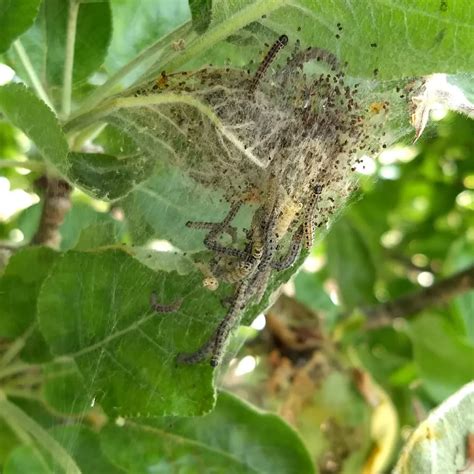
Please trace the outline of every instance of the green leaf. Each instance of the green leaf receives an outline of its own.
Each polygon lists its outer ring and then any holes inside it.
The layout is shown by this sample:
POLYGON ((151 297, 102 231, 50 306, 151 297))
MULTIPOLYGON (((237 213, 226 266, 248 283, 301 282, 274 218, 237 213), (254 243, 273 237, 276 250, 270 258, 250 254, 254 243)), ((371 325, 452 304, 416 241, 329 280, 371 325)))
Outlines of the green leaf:
POLYGON ((294 431, 281 419, 275 415, 263 413, 227 393, 221 393, 218 398, 215 410, 209 415, 199 418, 167 418, 160 420, 139 420, 135 422, 126 421, 123 427, 108 425, 101 435, 102 447, 108 457, 116 464, 129 472, 148 472, 155 468, 159 472, 170 472, 177 466, 189 474, 207 472, 250 473, 297 474, 314 473, 314 468, 305 447, 294 431))
POLYGON ((413 343, 414 359, 425 388, 434 400, 440 402, 453 393, 460 387, 474 378, 474 344, 469 344, 463 337, 456 333, 449 321, 444 317, 429 315, 423 315, 409 324, 408 334, 413 343))
MULTIPOLYGON (((65 447, 77 463, 80 468, 82 473, 118 474, 124 472, 112 464, 104 455, 100 447, 99 435, 90 429, 80 425, 71 425, 69 426, 58 426, 53 428, 49 431, 52 435, 61 445, 65 447)), ((56 469, 52 472, 58 472, 56 469)))
MULTIPOLYGON (((444 266, 444 273, 448 275, 462 271, 473 265, 474 259, 474 252, 471 241, 464 235, 452 242, 450 246, 444 266)), ((472 317, 474 305, 474 289, 454 298, 452 304, 453 310, 459 314, 461 323, 464 327, 466 336, 471 343, 474 344, 474 318, 472 317)))
POLYGON ((394 474, 406 474, 430 472, 432 474, 444 474, 452 472, 461 472, 467 464, 470 458, 465 447, 467 443, 467 436, 474 432, 474 383, 470 382, 441 404, 438 408, 431 412, 427 419, 419 425, 409 439, 394 470, 394 474))
POLYGON ((130 251, 139 261, 154 271, 165 271, 169 272, 174 271, 181 275, 185 275, 194 271, 195 269, 192 259, 178 252, 162 251, 155 251, 146 247, 138 247, 134 246, 130 251))
POLYGON ((333 226, 327 236, 326 241, 329 274, 334 278, 338 285, 342 301, 347 308, 353 308, 359 305, 364 305, 374 301, 373 293, 376 273, 370 252, 362 234, 351 223, 348 219, 340 219, 333 226))
POLYGON ((43 365, 43 373, 44 381, 41 387, 44 399, 49 407, 53 409, 55 413, 63 413, 69 416, 85 414, 91 407, 93 401, 87 389, 83 379, 74 361, 69 359, 61 359, 43 365))
POLYGON ((189 0, 189 6, 192 14, 193 26, 197 33, 201 34, 205 32, 209 25, 211 21, 212 4, 212 0, 189 0))
POLYGON ((112 34, 112 19, 111 8, 108 0, 102 0, 99 2, 82 2, 80 6, 77 24, 74 58, 74 68, 73 73, 74 83, 87 78, 90 74, 97 70, 104 62, 106 57, 112 34))
POLYGON ((109 155, 96 153, 76 153, 74 152, 69 154, 68 159, 71 163, 69 171, 69 177, 73 183, 84 190, 97 199, 112 200, 122 197, 129 193, 137 184, 149 177, 153 169, 154 165, 153 161, 148 159, 144 156, 135 156, 128 158, 118 158, 109 155))
POLYGON ((385 79, 424 75, 436 72, 456 72, 461 71, 472 72, 474 56, 468 54, 468 65, 459 58, 473 48, 474 8, 470 2, 462 2, 458 4, 449 4, 433 0, 414 6, 411 1, 395 2, 350 1, 349 6, 341 1, 335 3, 315 2, 308 0, 299 0, 293 8, 289 7, 278 11, 275 20, 276 24, 288 25, 287 29, 293 30, 296 19, 288 18, 288 14, 305 8, 312 10, 301 26, 306 40, 312 39, 312 43, 339 53, 341 61, 348 61, 350 70, 353 75, 371 76, 376 67, 380 71, 378 76, 385 79), (310 22, 319 21, 320 28, 310 28, 310 22), (461 56, 457 59, 452 51, 457 51, 461 56), (411 50, 407 57, 407 47, 411 50), (338 22, 343 30, 337 28, 338 22), (385 27, 390 21, 390 28, 385 27))
POLYGON ((86 202, 75 201, 71 209, 67 214, 60 228, 61 238, 61 250, 68 250, 74 247, 80 238, 81 231, 94 224, 111 223, 115 223, 115 222, 109 213, 99 212, 86 202))
POLYGON ((181 250, 194 252, 206 249, 203 243, 205 232, 186 228, 186 221, 218 221, 220 216, 224 216, 228 211, 226 204, 219 201, 222 197, 220 193, 204 188, 178 170, 169 169, 156 174, 148 180, 140 185, 121 202, 130 225, 132 235, 140 235, 145 227, 152 229, 152 234, 155 238, 168 240, 181 250))
POLYGON ((317 273, 309 273, 303 270, 297 274, 294 280, 296 296, 296 299, 315 311, 324 313, 325 324, 330 325, 334 322, 339 311, 338 307, 333 303, 323 286, 323 278, 317 273))
MULTIPOLYGON (((108 0, 102 0, 98 2, 82 2, 79 7, 76 29, 74 54, 73 77, 73 82, 78 82, 85 79, 102 65, 105 59, 110 41, 112 30, 111 10, 108 0)), ((69 6, 77 0, 45 0, 45 21, 47 48, 46 67, 46 75, 49 86, 61 86, 63 82, 66 47, 67 27, 69 6)))
POLYGON ((460 312, 464 324, 466 335, 470 343, 474 345, 474 320, 473 316, 474 304, 474 290, 472 290, 456 298, 455 299, 454 304, 460 312))
POLYGON ((68 145, 56 117, 48 107, 28 89, 22 85, 18 84, 10 84, 0 87, 0 110, 15 126, 19 128, 31 139, 47 162, 64 174, 67 170, 67 159, 68 145))
POLYGON ((0 53, 5 52, 10 46, 12 42, 32 25, 37 14, 41 0, 24 0, 20 1, 4 0, 0 0, 0 31, 2 32, 0 36, 0 53))
POLYGON ((341 62, 348 62, 349 74, 360 77, 373 77, 375 69, 380 79, 392 79, 430 74, 436 72, 454 73, 459 72, 472 72, 474 68, 474 7, 471 2, 465 1, 453 4, 431 0, 415 5, 408 0, 401 2, 374 2, 370 0, 351 0, 347 3, 340 0, 333 2, 316 2, 312 0, 243 0, 233 2, 225 1, 213 3, 211 23, 205 34, 190 42, 183 54, 159 65, 160 70, 174 70, 247 25, 257 23, 274 31, 276 36, 285 33, 292 41, 299 39, 303 46, 318 46, 337 54, 341 62))
POLYGON ((17 228, 22 232, 23 236, 23 243, 29 243, 32 239, 36 232, 38 228, 41 217, 42 208, 42 204, 40 200, 40 202, 31 206, 26 208, 18 214, 17 223, 17 228))
POLYGON ((103 222, 97 223, 84 228, 80 233, 79 240, 74 248, 76 250, 90 250, 105 246, 114 244, 118 242, 123 231, 123 226, 118 222, 103 222))
MULTIPOLYGON (((70 425, 68 426, 57 426, 49 430, 49 433, 64 447, 77 463, 83 473, 118 474, 124 471, 114 466, 104 455, 100 449, 99 440, 99 435, 90 429, 80 425, 70 425)), ((20 446, 13 451, 9 457, 5 466, 5 474, 23 474, 27 473, 36 474, 49 474, 54 473, 67 474, 63 468, 57 464, 53 458, 49 455, 40 451, 33 446, 20 446)))
POLYGON ((141 2, 140 8, 136 8, 136 4, 132 2, 115 1, 111 2, 111 6, 113 18, 113 35, 105 65, 108 71, 115 71, 129 61, 133 60, 142 50, 186 21, 190 18, 189 9, 187 0, 176 0, 162 4, 153 1, 141 2))
MULTIPOLYGON (((118 226, 118 223, 107 213, 97 211, 89 204, 83 201, 83 197, 80 201, 73 198, 72 209, 67 213, 65 218, 60 227, 61 241, 61 250, 67 250, 75 247, 81 237, 81 232, 90 226, 110 223, 118 226)), ((30 242, 38 227, 42 208, 41 202, 22 211, 19 217, 17 226, 24 235, 24 242, 30 242)))
MULTIPOLYGON (((44 30, 44 2, 40 2, 39 12, 32 26, 23 34, 19 40, 24 49, 33 68, 39 78, 45 78, 46 48, 46 34, 44 30)), ((8 61, 8 63, 15 71, 18 76, 27 84, 31 87, 33 86, 29 74, 22 60, 18 54, 17 48, 10 48, 5 57, 8 61)), ((44 81, 42 81, 44 86, 44 81)))
MULTIPOLYGON (((0 335, 6 338, 15 339, 23 335, 28 328, 32 328, 36 320, 38 295, 42 284, 58 257, 57 253, 49 248, 39 247, 23 248, 12 256, 0 280, 0 293, 2 301, 0 308, 0 335)), ((28 337, 26 345, 22 352, 24 358, 35 361, 49 359, 50 355, 44 340, 36 327, 28 337)))
POLYGON ((11 427, 2 419, 0 422, 0 466, 4 466, 7 458, 9 454, 20 442, 11 427))
POLYGON ((6 462, 4 470, 4 474, 22 474, 26 473, 43 474, 51 474, 51 471, 39 450, 33 445, 29 446, 24 444, 24 446, 20 446, 13 450, 6 462))
POLYGON ((38 304, 40 327, 54 354, 74 358, 88 388, 89 398, 101 404, 108 413, 127 415, 148 414, 152 416, 169 415, 196 415, 209 411, 213 405, 212 370, 209 365, 183 366, 176 364, 176 353, 195 350, 207 340, 223 313, 219 298, 201 287, 201 276, 196 274, 181 276, 175 273, 153 272, 122 250, 109 250, 100 252, 69 252, 58 262, 49 278, 44 283, 38 304), (167 305, 183 298, 183 304, 178 311, 168 314, 154 314, 150 307, 150 296, 156 290, 159 301, 167 305))

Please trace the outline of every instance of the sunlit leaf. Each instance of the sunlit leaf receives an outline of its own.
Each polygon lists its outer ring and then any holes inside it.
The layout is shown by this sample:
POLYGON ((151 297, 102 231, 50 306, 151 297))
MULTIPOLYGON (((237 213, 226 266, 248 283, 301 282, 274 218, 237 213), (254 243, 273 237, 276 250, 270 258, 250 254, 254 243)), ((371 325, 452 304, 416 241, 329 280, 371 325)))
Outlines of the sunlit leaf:
POLYGON ((445 401, 429 415, 427 419, 419 425, 409 439, 394 470, 394 474, 408 474, 426 472, 434 474, 445 474, 449 472, 460 472, 468 464, 467 443, 467 436, 474 432, 474 383, 469 383, 445 401))
POLYGON ((17 127, 21 130, 31 139, 47 162, 62 172, 66 172, 67 168, 66 158, 68 150, 68 146, 57 119, 47 105, 34 95, 32 91, 19 84, 10 84, 0 87, 0 111, 17 127))

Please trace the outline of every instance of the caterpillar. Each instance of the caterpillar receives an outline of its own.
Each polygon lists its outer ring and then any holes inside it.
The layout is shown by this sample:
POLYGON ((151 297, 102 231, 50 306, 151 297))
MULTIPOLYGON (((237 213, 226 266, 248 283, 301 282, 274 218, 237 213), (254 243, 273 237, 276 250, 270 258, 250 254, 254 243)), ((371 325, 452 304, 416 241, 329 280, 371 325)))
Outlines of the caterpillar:
POLYGON ((278 53, 282 48, 288 44, 288 36, 285 35, 281 35, 272 46, 264 58, 257 71, 250 87, 250 92, 254 93, 259 83, 278 53))

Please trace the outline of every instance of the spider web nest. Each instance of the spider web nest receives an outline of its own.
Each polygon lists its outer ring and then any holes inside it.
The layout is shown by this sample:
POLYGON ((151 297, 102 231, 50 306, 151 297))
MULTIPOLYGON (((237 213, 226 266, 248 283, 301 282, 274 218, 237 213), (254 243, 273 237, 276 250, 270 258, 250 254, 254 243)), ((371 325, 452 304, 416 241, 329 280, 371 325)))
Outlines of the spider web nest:
MULTIPOLYGON (((152 157, 161 156, 170 165, 179 168, 194 180, 207 188, 221 191, 229 203, 239 201, 259 205, 268 199, 268 184, 271 177, 276 178, 288 209, 304 208, 310 198, 315 185, 321 185, 323 190, 318 211, 319 220, 326 223, 354 190, 357 176, 354 172, 363 155, 376 155, 382 149, 381 130, 389 114, 389 105, 367 89, 361 95, 359 91, 365 86, 348 82, 335 57, 317 47, 304 51, 296 51, 261 81, 255 93, 250 92, 253 76, 250 71, 228 68, 210 68, 161 76, 156 80, 128 91, 121 96, 146 98, 144 102, 121 108, 108 116, 107 121, 121 129, 136 143, 139 151, 152 157), (307 72, 314 64, 325 62, 330 70, 316 75, 307 72)), ((288 231, 298 225, 298 219, 291 220, 288 231)))
POLYGON ((211 364, 217 364, 230 331, 239 323, 243 313, 250 303, 259 303, 274 273, 290 268, 312 245, 316 228, 325 226, 342 208, 357 185, 356 169, 364 155, 377 155, 386 144, 381 140, 383 127, 390 115, 390 107, 381 92, 374 89, 373 82, 356 83, 347 78, 336 57, 318 48, 300 49, 298 43, 292 53, 280 56, 277 67, 265 76, 233 68, 207 68, 170 74, 163 72, 159 78, 128 90, 116 97, 114 110, 105 118, 108 123, 124 132, 136 145, 138 152, 180 170, 199 185, 222 194, 229 205, 229 214, 219 223, 187 223, 209 231, 203 242, 211 252, 210 260, 200 268, 204 275, 203 285, 214 291, 221 282, 236 284, 227 314, 210 340, 195 353, 185 356, 184 362, 195 363, 212 354, 211 364), (232 227, 234 218, 242 206, 251 209, 246 229, 232 227))

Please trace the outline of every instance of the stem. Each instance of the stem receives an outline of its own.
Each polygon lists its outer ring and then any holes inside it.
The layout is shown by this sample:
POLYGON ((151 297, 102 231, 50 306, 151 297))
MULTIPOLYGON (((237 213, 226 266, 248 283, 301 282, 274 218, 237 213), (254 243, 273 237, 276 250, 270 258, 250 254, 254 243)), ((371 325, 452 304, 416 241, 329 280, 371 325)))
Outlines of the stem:
POLYGON ((75 117, 94 107, 109 95, 110 92, 124 79, 130 74, 141 66, 148 62, 156 61, 165 46, 176 38, 180 38, 188 34, 192 27, 190 22, 188 21, 147 48, 135 58, 110 77, 104 84, 99 87, 85 100, 80 108, 72 117, 75 117))
POLYGON ((69 0, 69 8, 67 24, 66 46, 64 67, 62 105, 62 113, 65 117, 69 116, 71 108, 71 97, 74 59, 74 53, 76 34, 77 20, 80 4, 79 0, 69 0))
POLYGON ((18 160, 0 160, 0 168, 12 167, 28 169, 33 171, 44 172, 46 167, 43 163, 39 161, 29 160, 22 161, 18 160))
POLYGON ((38 365, 33 365, 21 362, 19 362, 19 363, 11 365, 8 366, 0 370, 0 380, 11 376, 20 373, 24 372, 28 370, 35 369, 41 367, 38 365))
MULTIPOLYGON (((24 430, 17 425, 14 421, 4 416, 4 420, 7 426, 8 426, 18 439, 20 441, 24 444, 27 445, 31 445, 33 442, 30 435, 24 430)), ((0 390, 0 399, 2 399, 4 395, 0 390)))
POLYGON ((26 330, 24 334, 16 339, 10 346, 4 354, 0 361, 0 368, 7 367, 10 362, 19 354, 25 345, 26 341, 32 333, 35 327, 35 323, 26 330))
POLYGON ((24 48, 19 39, 12 44, 25 70, 29 77, 31 84, 35 90, 37 94, 41 99, 51 110, 55 111, 54 107, 45 90, 24 48))
POLYGON ((4 394, 0 392, 0 416, 6 420, 10 425, 14 425, 33 436, 38 444, 51 454, 52 458, 63 468, 66 473, 71 474, 81 474, 79 467, 67 452, 50 434, 18 407, 7 399, 4 394))
POLYGON ((37 394, 36 394, 30 389, 26 389, 11 387, 13 388, 7 387, 6 386, 3 390, 4 394, 8 397, 22 398, 25 399, 32 400, 41 401, 41 397, 37 394))
POLYGON ((474 265, 464 270, 436 283, 432 286, 389 302, 369 308, 364 311, 368 318, 365 328, 372 329, 391 324, 395 318, 405 318, 432 306, 440 305, 446 303, 454 297, 470 290, 474 288, 474 265))

